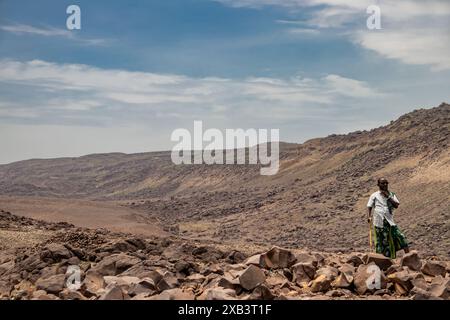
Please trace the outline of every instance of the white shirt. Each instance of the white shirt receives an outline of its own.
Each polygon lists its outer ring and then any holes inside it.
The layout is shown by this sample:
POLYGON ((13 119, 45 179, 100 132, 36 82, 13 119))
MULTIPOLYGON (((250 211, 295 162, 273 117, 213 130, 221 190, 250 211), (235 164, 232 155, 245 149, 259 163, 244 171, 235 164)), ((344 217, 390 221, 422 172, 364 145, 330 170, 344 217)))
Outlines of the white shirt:
MULTIPOLYGON (((379 227, 383 227, 383 220, 386 219, 388 223, 392 226, 396 225, 393 218, 393 214, 390 211, 387 202, 387 198, 380 191, 372 193, 366 206, 372 208, 373 222, 374 226, 379 227)), ((399 203, 399 201, 395 194, 390 191, 390 198, 395 202, 399 203)))

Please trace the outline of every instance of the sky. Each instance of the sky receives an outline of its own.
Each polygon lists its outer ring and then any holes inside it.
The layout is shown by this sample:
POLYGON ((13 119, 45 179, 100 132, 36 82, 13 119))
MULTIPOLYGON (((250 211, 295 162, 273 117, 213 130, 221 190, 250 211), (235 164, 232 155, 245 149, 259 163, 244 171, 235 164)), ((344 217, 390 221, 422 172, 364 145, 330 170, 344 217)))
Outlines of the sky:
POLYGON ((204 128, 279 129, 281 141, 300 143, 312 138, 374 128, 383 125, 414 109, 434 107, 450 99, 450 0, 388 0, 170 0, 130 1, 0 0, 0 164, 32 158, 74 157, 92 153, 115 152, 131 153, 171 149, 177 143, 170 140, 171 133, 178 128, 193 130, 194 120, 202 120, 204 128), (81 10, 81 30, 69 30, 66 25, 68 5, 78 5, 81 10), (370 15, 366 10, 371 4, 380 7, 381 29, 368 29, 366 22, 370 15))

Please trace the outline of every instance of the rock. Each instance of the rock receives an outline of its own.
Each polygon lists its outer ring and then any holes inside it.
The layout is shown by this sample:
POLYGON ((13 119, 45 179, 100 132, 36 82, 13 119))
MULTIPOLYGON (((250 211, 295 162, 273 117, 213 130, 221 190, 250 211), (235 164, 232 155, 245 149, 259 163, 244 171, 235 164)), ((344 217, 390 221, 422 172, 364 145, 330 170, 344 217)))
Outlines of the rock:
POLYGON ((261 254, 257 254, 250 257, 246 259, 244 263, 245 265, 249 265, 251 264, 256 266, 260 266, 261 264, 260 262, 262 258, 260 257, 262 256, 261 254))
POLYGON ((157 284, 157 289, 160 291, 164 291, 166 290, 173 289, 179 286, 179 284, 178 280, 175 276, 168 272, 163 276, 163 277, 157 284))
POLYGON ((284 271, 283 273, 279 272, 275 272, 277 273, 271 273, 267 276, 266 281, 266 282, 270 288, 271 287, 279 286, 285 283, 288 279, 284 276, 284 271))
POLYGON ((106 285, 105 281, 101 274, 96 271, 91 269, 92 270, 88 270, 84 279, 81 286, 81 292, 87 297, 98 296, 102 294, 106 285))
POLYGON ((432 297, 447 299, 449 298, 450 284, 450 279, 448 278, 444 278, 441 276, 437 276, 431 283, 429 291, 432 297))
POLYGON ((112 283, 105 288, 105 292, 100 296, 99 300, 125 300, 125 295, 120 286, 116 285, 117 284, 112 283))
POLYGON ((198 300, 237 300, 235 291, 231 289, 215 288, 205 290, 198 298, 198 300))
POLYGON ((267 252, 261 255, 260 262, 260 267, 268 269, 288 268, 292 266, 296 262, 296 258, 291 251, 281 248, 275 246, 267 252))
POLYGON ((363 258, 365 258, 364 261, 366 264, 373 262, 382 270, 387 270, 392 264, 392 262, 390 258, 388 258, 381 254, 375 253, 369 253, 363 258))
POLYGON ((410 292, 412 295, 413 293, 412 300, 428 300, 432 299, 431 295, 428 291, 418 287, 414 287, 410 292))
POLYGON ((345 293, 339 290, 332 290, 328 291, 325 295, 331 297, 340 297, 345 295, 345 293))
POLYGON ((354 254, 352 255, 351 255, 349 259, 346 260, 346 263, 351 264, 355 267, 357 267, 362 264, 364 263, 360 256, 354 254))
POLYGON ((200 274, 196 273, 194 274, 192 274, 184 279, 184 282, 189 282, 198 284, 202 284, 206 279, 206 277, 200 274))
POLYGON ((330 266, 325 266, 316 271, 316 277, 321 275, 325 275, 330 281, 332 281, 337 277, 339 273, 338 269, 335 268, 330 266))
POLYGON ((174 267, 176 271, 176 272, 180 273, 184 273, 185 275, 189 275, 189 268, 191 267, 191 263, 190 263, 186 261, 180 260, 175 263, 174 267))
POLYGON ((4 281, 0 280, 0 298, 8 298, 9 300, 11 290, 13 289, 11 284, 4 281))
POLYGON ((157 284, 162 280, 164 273, 164 271, 162 270, 154 270, 148 273, 148 278, 150 278, 153 282, 153 283, 157 284))
POLYGON ((106 257, 97 264, 93 269, 99 273, 104 276, 114 276, 119 274, 123 272, 132 266, 140 262, 141 261, 139 258, 133 257, 123 253, 118 254, 113 254, 106 257))
POLYGON ((321 274, 312 281, 311 288, 311 292, 325 292, 329 290, 331 286, 331 279, 324 274, 321 274))
POLYGON ((387 279, 383 272, 379 268, 379 279, 375 276, 377 275, 376 266, 374 262, 372 262, 367 265, 360 265, 357 270, 354 277, 354 283, 356 291, 359 295, 363 295, 367 292, 374 292, 380 289, 385 289, 387 285, 387 279))
POLYGON ((251 297, 251 299, 258 300, 271 300, 275 298, 275 296, 267 286, 263 284, 259 284, 253 291, 251 297))
POLYGON ((241 286, 245 289, 247 290, 251 290, 253 289, 260 284, 264 282, 266 277, 265 276, 264 272, 259 268, 253 265, 251 265, 245 269, 239 277, 239 281, 241 286))
POLYGON ((403 267, 403 266, 407 266, 410 269, 416 271, 420 271, 422 264, 422 263, 418 255, 417 251, 411 251, 403 256, 401 259, 400 265, 403 267))
POLYGON ((414 286, 412 283, 413 276, 409 273, 407 268, 402 271, 393 273, 389 275, 388 274, 388 279, 394 283, 396 291, 401 295, 407 294, 414 286))
POLYGON ((356 268, 351 264, 347 263, 343 264, 344 265, 339 266, 338 270, 342 273, 344 273, 349 276, 353 277, 356 268))
POLYGON ((31 297, 33 301, 34 300, 38 300, 41 296, 47 295, 47 292, 44 290, 37 290, 33 292, 31 297))
POLYGON ((63 300, 87 300, 87 298, 83 296, 80 292, 71 290, 66 288, 67 289, 65 289, 59 293, 59 298, 63 300))
POLYGON ((231 289, 235 291, 237 291, 240 286, 240 283, 239 278, 237 278, 233 279, 231 276, 225 275, 221 277, 220 277, 218 281, 217 285, 226 289, 231 289))
POLYGON ((40 270, 47 266, 48 262, 41 260, 39 252, 35 254, 33 254, 21 261, 16 262, 16 267, 21 270, 23 270, 29 272, 33 272, 36 270, 40 270))
POLYGON ((407 295, 409 291, 403 286, 398 283, 394 283, 394 287, 395 291, 398 295, 407 295))
POLYGON ((424 278, 417 278, 410 281, 412 282, 413 287, 416 287, 426 291, 429 289, 429 285, 428 284, 424 278))
POLYGON ((136 284, 132 285, 131 284, 128 294, 132 296, 141 295, 143 294, 148 296, 154 294, 157 290, 155 285, 152 279, 150 278, 145 278, 141 280, 136 284))
POLYGON ((195 297, 192 293, 184 291, 178 288, 173 288, 175 289, 169 289, 164 291, 158 295, 154 296, 153 296, 149 299, 153 300, 193 300, 196 298, 195 297))
POLYGON ((141 281, 140 279, 136 277, 126 276, 119 276, 121 277, 115 276, 105 276, 104 279, 107 287, 113 285, 120 287, 123 292, 128 294, 129 291, 131 287, 137 284, 141 281))
POLYGON ((306 283, 310 282, 315 276, 316 268, 313 264, 312 262, 300 262, 292 266, 293 280, 296 283, 300 286, 302 286, 306 283))
POLYGON ((302 252, 295 255, 296 261, 296 263, 310 263, 314 265, 316 267, 318 266, 318 262, 319 262, 316 256, 311 255, 307 253, 302 252))
POLYGON ((245 261, 246 257, 243 253, 239 251, 233 250, 228 255, 226 259, 228 263, 232 263, 233 264, 237 263, 241 263, 245 261))
POLYGON ((192 251, 192 255, 204 261, 216 262, 224 257, 224 253, 221 251, 213 247, 205 246, 201 246, 196 248, 192 251))
POLYGON ((53 260, 51 261, 57 262, 61 261, 63 259, 68 259, 72 257, 73 256, 71 252, 64 246, 62 244, 54 243, 50 243, 52 244, 47 245, 41 253, 41 259, 44 261, 53 260))
POLYGON ((350 287, 353 282, 353 276, 352 276, 347 273, 341 272, 337 278, 332 282, 332 286, 336 288, 346 288, 350 287))
POLYGON ((446 272, 446 266, 445 264, 441 262, 428 260, 424 264, 421 270, 423 273, 432 276, 437 276, 442 275, 440 276, 445 276, 446 272))
POLYGON ((32 300, 58 300, 60 299, 56 296, 52 294, 48 294, 44 292, 43 290, 44 294, 41 294, 35 298, 32 298, 32 300))
POLYGON ((59 274, 57 275, 51 276, 47 278, 41 278, 37 280, 36 284, 36 288, 39 290, 44 290, 48 293, 57 294, 63 290, 65 283, 65 275, 63 274, 59 274))
POLYGON ((218 264, 213 264, 211 265, 210 265, 201 270, 201 272, 200 273, 205 276, 210 275, 208 274, 214 273, 219 275, 223 275, 224 273, 224 271, 222 267, 218 264))

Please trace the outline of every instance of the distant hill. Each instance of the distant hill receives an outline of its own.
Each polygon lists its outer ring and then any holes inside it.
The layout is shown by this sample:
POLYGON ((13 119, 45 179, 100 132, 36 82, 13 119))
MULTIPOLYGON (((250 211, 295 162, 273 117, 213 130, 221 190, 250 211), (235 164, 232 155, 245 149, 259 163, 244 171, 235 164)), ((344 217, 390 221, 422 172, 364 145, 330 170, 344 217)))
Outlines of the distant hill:
POLYGON ((319 250, 341 251, 360 250, 367 247, 366 201, 370 193, 377 190, 376 179, 382 175, 390 179, 390 187, 398 194, 401 204, 395 214, 397 222, 415 247, 426 252, 449 256, 450 204, 449 198, 450 190, 450 104, 443 103, 436 108, 415 110, 384 126, 368 131, 359 131, 344 135, 334 135, 310 140, 302 144, 280 144, 280 170, 275 176, 260 176, 258 166, 238 165, 173 165, 168 151, 136 154, 97 154, 74 158, 22 161, 0 166, 0 195, 52 197, 103 200, 123 200, 123 204, 158 218, 167 229, 185 237, 242 244, 275 244, 287 247, 307 247, 319 250))

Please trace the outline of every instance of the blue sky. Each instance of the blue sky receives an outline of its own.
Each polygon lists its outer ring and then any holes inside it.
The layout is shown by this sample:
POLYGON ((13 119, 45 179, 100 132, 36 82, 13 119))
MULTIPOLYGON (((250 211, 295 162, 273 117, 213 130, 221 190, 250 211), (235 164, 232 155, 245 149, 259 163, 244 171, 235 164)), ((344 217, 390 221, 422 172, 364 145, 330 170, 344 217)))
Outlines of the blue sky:
POLYGON ((102 1, 45 1, 1 0, 0 5, 0 150, 0 163, 32 158, 80 155, 97 152, 136 152, 171 149, 170 133, 180 127, 192 129, 194 120, 203 120, 204 127, 229 128, 279 128, 281 141, 301 142, 314 137, 376 127, 414 109, 435 106, 444 101, 449 101, 450 65, 450 2, 437 0, 428 2, 409 0, 363 1, 317 0, 238 0, 102 1), (81 7, 81 30, 66 30, 66 8, 73 3, 81 7), (376 3, 381 9, 382 30, 368 30, 366 7, 376 3))

